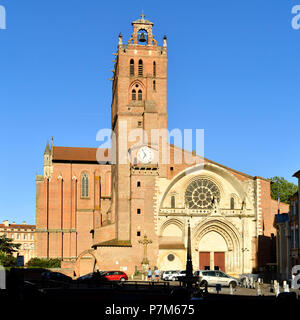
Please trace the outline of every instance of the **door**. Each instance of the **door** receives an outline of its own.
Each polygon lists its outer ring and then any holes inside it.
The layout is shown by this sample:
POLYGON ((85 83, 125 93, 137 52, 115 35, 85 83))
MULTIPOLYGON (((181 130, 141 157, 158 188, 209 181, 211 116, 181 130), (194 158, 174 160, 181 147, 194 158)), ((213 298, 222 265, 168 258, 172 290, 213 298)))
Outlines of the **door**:
POLYGON ((225 252, 215 252, 214 255, 214 268, 215 270, 219 270, 225 272, 226 272, 225 267, 225 252))
POLYGON ((218 282, 218 277, 216 275, 216 271, 208 271, 207 274, 207 281, 210 286, 215 286, 218 282))
POLYGON ((226 278, 224 274, 222 272, 218 271, 216 271, 216 275, 218 278, 218 283, 222 285, 223 286, 227 286, 228 284, 228 278, 226 278))
POLYGON ((210 270, 210 252, 200 252, 199 255, 199 269, 202 270, 210 270))

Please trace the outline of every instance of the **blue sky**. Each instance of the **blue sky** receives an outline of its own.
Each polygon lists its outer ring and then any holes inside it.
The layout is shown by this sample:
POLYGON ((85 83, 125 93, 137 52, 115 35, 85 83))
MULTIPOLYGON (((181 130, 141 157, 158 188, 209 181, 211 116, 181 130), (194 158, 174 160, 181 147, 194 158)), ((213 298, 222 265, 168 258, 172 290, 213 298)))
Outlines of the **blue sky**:
POLYGON ((300 1, 274 0, 212 0, 178 2, 170 1, 105 1, 89 0, 85 1, 69 0, 0 0, 0 5, 5 6, 7 14, 7 30, 0 30, 0 71, 1 143, 0 220, 35 222, 35 175, 42 172, 43 153, 47 140, 54 136, 54 145, 97 147, 96 134, 99 129, 110 127, 111 73, 119 32, 123 33, 123 39, 127 41, 131 33, 131 22, 139 17, 143 8, 147 18, 155 23, 154 34, 161 45, 164 33, 168 38, 168 128, 205 128, 205 157, 246 173, 265 177, 282 176, 294 182, 291 174, 300 169, 299 127, 300 31, 291 27, 292 7, 300 1))

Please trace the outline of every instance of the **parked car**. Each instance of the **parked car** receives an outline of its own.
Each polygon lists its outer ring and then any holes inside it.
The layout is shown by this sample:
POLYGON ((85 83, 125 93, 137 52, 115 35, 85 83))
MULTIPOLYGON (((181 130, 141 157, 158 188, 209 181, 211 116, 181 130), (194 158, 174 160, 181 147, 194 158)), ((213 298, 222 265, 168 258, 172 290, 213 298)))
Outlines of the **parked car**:
POLYGON ((98 271, 96 272, 87 274, 78 278, 77 279, 78 282, 83 283, 91 283, 99 281, 123 281, 121 282, 128 280, 128 277, 126 273, 122 271, 98 271))
POLYGON ((176 274, 180 271, 174 270, 167 270, 169 271, 164 271, 161 276, 161 279, 167 281, 172 279, 169 278, 173 276, 172 275, 176 274))
POLYGON ((200 286, 214 286, 218 284, 222 285, 223 286, 230 286, 230 285, 234 288, 239 285, 239 280, 233 277, 232 277, 221 271, 213 270, 199 270, 194 273, 194 277, 195 276, 199 277, 199 280, 200 286))
POLYGON ((169 280, 174 281, 180 281, 180 278, 186 276, 186 270, 181 270, 183 271, 179 271, 175 273, 173 273, 173 274, 169 276, 169 280))
POLYGON ((102 273, 102 278, 103 276, 106 280, 113 281, 124 281, 128 280, 128 277, 126 273, 122 271, 107 271, 102 273))
POLYGON ((56 272, 46 271, 42 273, 41 276, 43 280, 48 280, 60 282, 68 283, 72 282, 72 278, 62 273, 56 272))

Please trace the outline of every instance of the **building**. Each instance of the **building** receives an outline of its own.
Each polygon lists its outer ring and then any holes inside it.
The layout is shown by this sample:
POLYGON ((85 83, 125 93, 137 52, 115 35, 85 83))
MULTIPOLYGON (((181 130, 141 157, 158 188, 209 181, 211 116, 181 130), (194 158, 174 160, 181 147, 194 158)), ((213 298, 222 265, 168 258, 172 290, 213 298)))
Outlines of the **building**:
MULTIPOLYGON (((276 242, 277 254, 278 277, 283 280, 287 280, 291 279, 292 272, 292 268, 296 265, 300 264, 299 223, 300 212, 299 211, 299 191, 290 197, 290 202, 288 214, 277 214, 274 221, 274 226, 277 231, 277 244, 276 242)), ((300 186, 300 170, 292 176, 298 178, 298 191, 300 186)))
POLYGON ((14 222, 10 224, 8 220, 4 220, 0 226, 0 235, 6 235, 7 238, 13 239, 13 243, 21 244, 20 249, 12 255, 17 256, 24 256, 24 263, 27 263, 31 258, 35 257, 35 233, 36 225, 28 225, 25 221, 21 224, 17 224, 14 222))
MULTIPOLYGON (((170 162, 162 161, 164 144, 153 140, 151 133, 155 130, 167 130, 167 37, 163 38, 162 46, 158 45, 152 31, 154 25, 143 16, 132 23, 133 33, 127 44, 123 44, 123 36, 119 35, 112 86, 111 126, 116 138, 116 157, 112 149, 75 148, 56 146, 47 144, 44 155, 44 174, 36 176, 37 194, 37 256, 48 258, 60 257, 63 261, 63 266, 78 275, 90 272, 94 266, 103 270, 120 269, 132 274, 136 268, 140 269, 144 254, 143 240, 146 235, 151 242, 147 246, 150 266, 157 266, 161 270, 183 269, 185 265, 188 220, 191 224, 193 269, 219 269, 235 275, 264 267, 265 263, 274 262, 276 258, 269 244, 275 231, 273 224, 274 214, 277 210, 277 202, 270 198, 270 181, 264 178, 243 173, 199 156, 195 157, 196 163, 189 164, 175 160, 178 154, 182 155, 182 149, 171 144, 166 145, 170 151, 170 162), (133 129, 143 129, 149 139, 143 140, 139 148, 128 138, 133 129), (123 162, 120 155, 123 144, 127 144, 132 162, 123 162)), ((193 157, 194 153, 188 153, 189 157, 193 157)))
POLYGON ((289 279, 290 263, 289 265, 290 245, 290 240, 289 242, 290 235, 289 214, 285 213, 281 214, 275 214, 274 225, 276 229, 276 246, 277 268, 277 280, 285 280, 289 279))
MULTIPOLYGON (((289 264, 290 268, 291 268, 296 265, 300 265, 300 253, 299 232, 299 194, 297 191, 290 199, 289 223, 289 229, 290 233, 289 242, 289 246, 290 250, 289 255, 289 264)), ((300 176, 298 176, 299 180, 300 176)))

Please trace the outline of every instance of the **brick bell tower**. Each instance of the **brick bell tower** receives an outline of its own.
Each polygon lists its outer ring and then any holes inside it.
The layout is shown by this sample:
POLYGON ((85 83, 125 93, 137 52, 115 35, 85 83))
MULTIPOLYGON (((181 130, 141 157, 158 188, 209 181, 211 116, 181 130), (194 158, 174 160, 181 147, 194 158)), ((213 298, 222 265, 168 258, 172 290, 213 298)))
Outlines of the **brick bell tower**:
POLYGON ((112 170, 112 209, 116 227, 116 240, 121 241, 129 241, 133 247, 146 235, 155 241, 153 209, 154 205, 155 179, 160 174, 158 162, 152 159, 159 154, 158 148, 151 150, 151 129, 167 129, 167 38, 163 37, 163 46, 158 46, 152 32, 153 23, 145 19, 145 15, 141 14, 141 19, 132 22, 133 32, 127 44, 123 44, 122 34, 119 35, 118 51, 116 55, 112 88, 113 94, 111 112, 112 129, 116 136, 116 162, 112 170), (148 134, 148 142, 143 136, 142 141, 128 139, 133 129, 139 129, 148 134), (134 161, 120 161, 120 147, 123 147, 125 139, 127 144, 127 150, 134 161), (143 147, 134 148, 138 141, 143 147))

